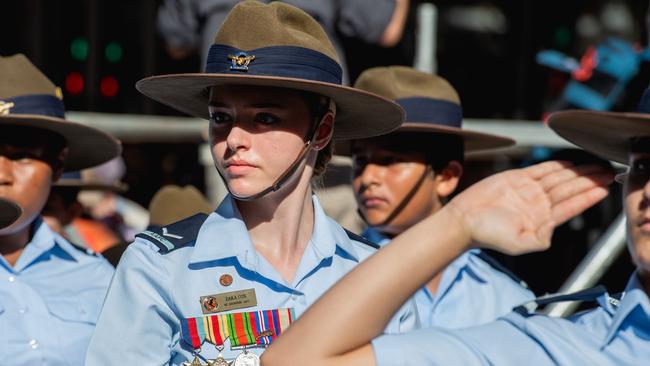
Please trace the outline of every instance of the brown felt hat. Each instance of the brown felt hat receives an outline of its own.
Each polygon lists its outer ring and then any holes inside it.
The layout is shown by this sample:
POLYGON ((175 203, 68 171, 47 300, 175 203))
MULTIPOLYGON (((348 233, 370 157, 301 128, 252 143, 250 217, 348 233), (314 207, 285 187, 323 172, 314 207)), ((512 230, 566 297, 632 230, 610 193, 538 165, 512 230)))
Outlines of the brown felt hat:
POLYGON ((22 209, 18 205, 11 201, 1 198, 0 199, 0 229, 7 227, 13 223, 19 218, 22 213, 22 209))
POLYGON ((398 127, 403 119, 403 110, 396 104, 375 94, 341 85, 342 71, 338 57, 331 42, 318 22, 302 10, 281 2, 273 2, 267 5, 257 1, 247 0, 239 3, 233 8, 218 31, 208 56, 205 73, 161 75, 142 79, 135 85, 138 90, 153 99, 190 115, 205 119, 209 118, 208 109, 209 87, 221 85, 245 85, 279 87, 315 93, 331 98, 337 105, 334 139, 349 139, 375 136, 387 133, 398 127))
POLYGON ((46 130, 57 133, 65 139, 69 152, 64 164, 64 170, 69 171, 78 170, 100 164, 120 154, 122 149, 119 141, 101 130, 65 120, 61 91, 22 54, 18 54, 7 57, 0 57, 0 126, 24 126, 46 130))
POLYGON ((150 219, 150 225, 163 226, 171 224, 198 213, 204 213, 208 214, 212 212, 213 208, 199 190, 193 186, 189 185, 182 187, 174 185, 166 185, 159 190, 153 197, 149 205, 150 219))
POLYGON ((377 94, 397 102, 406 111, 405 122, 395 132, 411 132, 454 135, 463 138, 465 152, 470 152, 512 146, 516 142, 510 138, 462 129, 462 110, 459 96, 456 91, 444 78, 404 66, 373 67, 363 72, 356 81, 355 88, 377 94))
POLYGON ((650 137, 650 113, 634 113, 606 112, 579 110, 570 110, 553 113, 549 116, 548 126, 564 139, 598 156, 627 165, 631 142, 633 138, 644 137, 650 137))

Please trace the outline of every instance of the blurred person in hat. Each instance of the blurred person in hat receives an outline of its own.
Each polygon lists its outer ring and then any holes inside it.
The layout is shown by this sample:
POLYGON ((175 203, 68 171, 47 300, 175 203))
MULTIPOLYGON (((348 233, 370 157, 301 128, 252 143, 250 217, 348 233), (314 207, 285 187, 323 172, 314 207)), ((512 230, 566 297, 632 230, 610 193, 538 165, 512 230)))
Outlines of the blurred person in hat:
POLYGON ((182 187, 175 185, 166 185, 161 188, 153 197, 149 205, 149 211, 151 212, 148 230, 155 228, 160 228, 169 225, 198 213, 210 214, 213 210, 210 204, 200 191, 196 187, 189 185, 182 187))
POLYGON ((122 157, 118 157, 105 163, 82 172, 82 178, 92 184, 79 192, 78 199, 90 217, 106 225, 115 232, 126 242, 133 242, 136 234, 146 229, 149 219, 148 210, 137 203, 127 198, 123 195, 127 190, 128 186, 121 181, 125 174, 126 166, 122 157), (99 189, 93 189, 92 185, 99 189))
POLYGON ((447 364, 478 365, 644 365, 650 357, 650 191, 650 88, 642 98, 638 113, 582 111, 562 111, 550 115, 549 126, 564 139, 596 155, 628 166, 628 172, 616 178, 623 183, 623 205, 627 224, 627 247, 636 266, 623 293, 610 295, 602 286, 570 294, 543 297, 517 308, 511 313, 491 323, 459 330, 429 328, 401 335, 380 335, 382 326, 395 308, 456 256, 471 247, 488 247, 510 254, 515 254, 546 249, 550 243, 553 227, 567 220, 604 196, 608 177, 595 165, 571 168, 567 163, 553 161, 495 175, 469 188, 456 197, 435 215, 405 232, 374 257, 357 267, 309 310, 263 355, 266 366, 301 364, 301 360, 320 365, 430 365, 447 364), (596 301, 597 307, 566 318, 558 318, 534 313, 536 308, 555 301, 596 301), (339 316, 323 319, 329 306, 353 295, 356 299, 355 308, 339 316), (438 250, 420 244, 414 255, 406 237, 425 237, 434 228, 444 235, 429 240, 438 250), (330 335, 331 330, 343 325, 362 331, 349 332, 342 336, 330 335), (378 304, 373 300, 378 292, 389 295, 389 301, 378 304), (315 331, 325 336, 312 341, 307 335, 315 331), (358 284, 366 281, 371 284, 359 291, 358 284), (367 306, 373 306, 373 312, 366 311, 367 306))
POLYGON ((12 224, 19 218, 22 213, 22 209, 12 201, 0 198, 0 229, 4 229, 12 224))
POLYGON ((71 242, 100 253, 111 247, 121 244, 124 240, 119 233, 114 231, 103 222, 95 220, 86 214, 86 210, 78 198, 80 192, 87 190, 103 192, 103 191, 124 193, 127 189, 127 185, 119 181, 111 182, 106 182, 94 178, 89 169, 83 171, 67 172, 53 185, 43 211, 43 217, 48 226, 71 242))
POLYGON ((0 58, 0 185, 0 198, 14 200, 24 211, 12 226, 0 230, 0 341, 0 352, 3 362, 22 365, 47 363, 53 365, 81 365, 113 272, 113 267, 102 258, 91 251, 75 247, 44 224, 41 214, 52 185, 64 171, 75 171, 102 163, 120 154, 121 147, 118 141, 103 131, 65 120, 61 91, 22 54, 0 58))
MULTIPOLYGON (((507 147, 514 144, 513 140, 504 137, 471 131, 462 128, 462 111, 458 94, 445 79, 404 66, 370 68, 360 75, 354 87, 394 100, 403 107, 406 113, 405 123, 393 133, 373 138, 354 140, 351 144, 351 154, 353 165, 353 187, 360 214, 370 227, 361 235, 383 246, 392 238, 440 210, 457 188, 462 175, 465 153, 507 147)), ((524 283, 487 254, 475 248, 463 254, 427 283, 415 296, 422 327, 438 326, 448 328, 459 328, 485 323, 509 312, 515 306, 534 298, 533 293, 526 288, 524 283)))
MULTIPOLYGON (((280 2, 265 4, 255 1, 242 1, 235 6, 219 30, 208 55, 205 73, 154 76, 139 81, 135 86, 145 95, 193 116, 209 120, 211 152, 216 167, 230 193, 210 216, 198 214, 175 223, 139 234, 123 255, 110 288, 86 360, 91 365, 117 365, 138 363, 171 365, 212 363, 223 364, 232 359, 235 365, 258 365, 260 353, 337 280, 376 250, 374 245, 351 233, 326 216, 312 190, 311 179, 324 171, 331 156, 332 140, 362 138, 389 132, 402 124, 403 112, 397 104, 376 95, 341 85, 342 70, 332 44, 319 24, 304 11, 280 2)), ((397 310, 385 331, 392 333, 413 329, 417 324, 416 308, 412 302, 397 310)))

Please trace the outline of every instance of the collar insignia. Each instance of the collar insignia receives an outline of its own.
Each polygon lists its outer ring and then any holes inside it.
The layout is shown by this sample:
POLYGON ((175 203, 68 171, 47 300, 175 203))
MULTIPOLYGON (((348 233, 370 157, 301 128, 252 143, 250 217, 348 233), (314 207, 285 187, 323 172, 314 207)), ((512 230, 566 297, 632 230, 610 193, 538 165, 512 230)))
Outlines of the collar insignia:
POLYGON ((228 57, 232 62, 230 70, 248 71, 250 62, 251 63, 255 58, 254 54, 249 56, 246 52, 239 52, 236 56, 230 55, 228 57))
POLYGON ((0 115, 6 115, 10 114, 10 109, 14 107, 14 103, 12 102, 5 102, 1 100, 0 101, 0 115))

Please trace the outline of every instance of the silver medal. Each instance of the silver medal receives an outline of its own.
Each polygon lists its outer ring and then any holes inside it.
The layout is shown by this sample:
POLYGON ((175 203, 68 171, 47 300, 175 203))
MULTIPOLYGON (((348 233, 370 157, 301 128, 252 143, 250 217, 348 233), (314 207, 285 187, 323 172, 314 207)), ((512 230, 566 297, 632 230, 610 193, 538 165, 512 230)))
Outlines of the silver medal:
POLYGON ((249 352, 245 349, 244 352, 238 355, 235 359, 232 365, 233 366, 260 366, 260 359, 258 355, 254 353, 249 352))

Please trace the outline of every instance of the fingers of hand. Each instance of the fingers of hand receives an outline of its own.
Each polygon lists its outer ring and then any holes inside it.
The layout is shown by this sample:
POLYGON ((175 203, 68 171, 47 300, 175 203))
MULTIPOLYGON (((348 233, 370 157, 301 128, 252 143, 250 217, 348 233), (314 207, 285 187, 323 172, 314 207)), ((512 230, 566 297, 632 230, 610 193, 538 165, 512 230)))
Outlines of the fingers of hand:
POLYGON ((539 180, 546 176, 555 172, 560 171, 567 168, 573 167, 572 163, 565 161, 549 161, 537 164, 521 169, 530 177, 534 179, 539 180))
POLYGON ((581 165, 583 166, 572 167, 574 166, 556 170, 540 177, 538 180, 543 189, 548 192, 552 190, 556 187, 581 176, 588 176, 600 174, 606 174, 609 172, 597 165, 581 165))
POLYGON ((597 186, 592 186, 591 188, 587 188, 578 194, 573 195, 566 199, 554 205, 552 209, 552 213, 553 221, 556 226, 561 224, 584 211, 585 210, 600 201, 607 196, 608 192, 607 187, 597 186))
POLYGON ((611 182, 612 177, 611 173, 605 173, 597 172, 591 175, 577 176, 556 185, 548 191, 549 201, 554 205, 559 203, 565 200, 581 194, 597 187, 604 187, 611 182))

